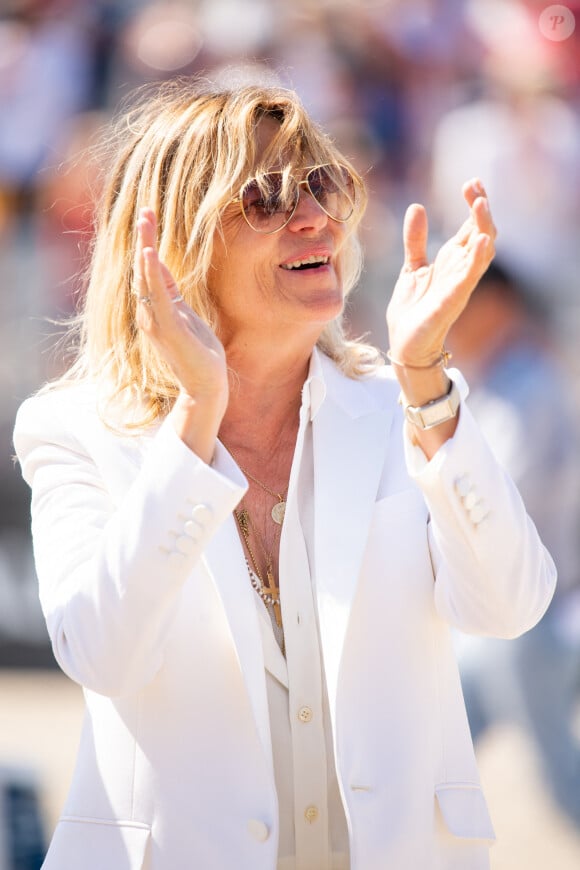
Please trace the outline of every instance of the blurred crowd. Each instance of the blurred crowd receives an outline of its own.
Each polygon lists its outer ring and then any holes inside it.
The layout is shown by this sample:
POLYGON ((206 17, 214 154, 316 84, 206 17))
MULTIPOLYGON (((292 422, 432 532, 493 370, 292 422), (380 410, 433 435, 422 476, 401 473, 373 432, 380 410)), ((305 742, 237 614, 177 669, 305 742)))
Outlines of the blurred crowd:
POLYGON ((402 258, 401 225, 405 207, 414 200, 427 204, 433 249, 465 219, 461 183, 477 174, 487 187, 499 234, 495 295, 479 297, 471 321, 457 324, 450 347, 472 384, 473 407, 510 472, 520 484, 532 515, 552 549, 563 578, 557 601, 541 629, 506 650, 459 640, 473 731, 477 736, 499 715, 528 722, 563 806, 580 826, 580 752, 574 727, 580 681, 579 457, 580 365, 576 337, 580 328, 580 0, 567 0, 566 16, 550 14, 549 3, 536 0, 1 0, 0 7, 0 390, 0 664, 49 662, 28 540, 28 494, 11 459, 11 432, 16 408, 26 395, 64 367, 56 343, 79 298, 92 224, 91 200, 99 184, 98 165, 88 157, 98 131, 134 87, 176 75, 204 72, 238 81, 260 77, 296 88, 312 115, 324 124, 367 178, 371 199, 364 227, 366 268, 349 308, 352 334, 366 333, 385 350, 387 345, 384 311, 402 258), (506 676, 501 694, 496 679, 489 702, 489 680, 500 671, 506 676), (557 673, 559 709, 552 699, 557 673))

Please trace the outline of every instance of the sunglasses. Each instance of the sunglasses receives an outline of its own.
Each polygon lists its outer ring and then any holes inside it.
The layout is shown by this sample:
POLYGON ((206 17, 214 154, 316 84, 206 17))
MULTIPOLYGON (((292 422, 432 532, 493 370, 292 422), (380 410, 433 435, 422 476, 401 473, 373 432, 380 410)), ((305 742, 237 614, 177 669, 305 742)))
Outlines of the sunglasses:
POLYGON ((300 181, 287 172, 279 171, 266 172, 246 182, 239 195, 230 201, 240 203, 243 216, 250 227, 258 233, 269 234, 278 232, 287 225, 295 213, 300 197, 300 188, 304 186, 320 207, 332 220, 343 223, 350 219, 355 209, 357 189, 355 179, 347 167, 341 164, 322 164, 308 169, 304 178, 300 181))

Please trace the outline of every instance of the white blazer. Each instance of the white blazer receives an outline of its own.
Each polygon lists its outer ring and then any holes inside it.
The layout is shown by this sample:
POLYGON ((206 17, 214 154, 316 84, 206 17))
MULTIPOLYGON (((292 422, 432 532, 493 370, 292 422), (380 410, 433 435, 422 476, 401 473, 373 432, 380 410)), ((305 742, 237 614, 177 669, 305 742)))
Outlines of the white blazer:
MULTIPOLYGON (((14 440, 25 478, 32 486, 32 526, 42 605, 56 658, 64 671, 85 688, 86 714, 72 786, 43 867, 50 870, 275 870, 278 826, 262 645, 251 584, 239 582, 241 551, 231 512, 247 487, 243 475, 221 444, 209 468, 178 439, 169 420, 137 436, 119 434, 103 424, 96 413, 94 390, 83 385, 30 398, 19 410, 14 440)), ((327 395, 313 422, 315 530, 313 567, 338 776, 349 828, 352 870, 484 870, 493 831, 479 781, 450 638, 450 628, 510 638, 528 629, 543 615, 554 590, 555 570, 514 487, 492 457, 463 402, 457 432, 429 463, 405 439, 397 385, 389 368, 362 382, 345 378, 327 358, 321 358, 327 395)), ((292 541, 282 535, 281 559, 292 559, 292 541)))

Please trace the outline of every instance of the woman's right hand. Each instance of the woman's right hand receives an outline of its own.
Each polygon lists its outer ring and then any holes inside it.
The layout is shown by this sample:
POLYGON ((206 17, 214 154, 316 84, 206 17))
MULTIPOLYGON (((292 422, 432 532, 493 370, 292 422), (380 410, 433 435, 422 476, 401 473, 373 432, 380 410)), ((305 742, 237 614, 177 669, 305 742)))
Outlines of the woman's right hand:
POLYGON ((173 276, 159 258, 156 239, 157 225, 155 214, 151 209, 142 208, 137 225, 138 235, 134 266, 134 282, 138 300, 136 320, 139 328, 170 367, 179 386, 179 395, 170 414, 178 434, 189 447, 206 462, 211 461, 219 428, 228 403, 228 382, 225 350, 213 331, 182 299, 173 276))

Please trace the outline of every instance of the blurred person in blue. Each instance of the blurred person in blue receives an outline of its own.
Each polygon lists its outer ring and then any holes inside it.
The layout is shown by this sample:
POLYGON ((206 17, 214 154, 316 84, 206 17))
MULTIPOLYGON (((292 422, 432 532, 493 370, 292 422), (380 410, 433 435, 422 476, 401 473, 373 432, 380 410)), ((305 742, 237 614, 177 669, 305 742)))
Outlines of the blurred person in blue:
POLYGON ((461 675, 472 733, 476 743, 491 725, 502 722, 518 723, 534 741, 545 778, 562 811, 580 828, 580 744, 576 723, 580 694, 580 436, 573 392, 552 342, 544 310, 526 294, 509 269, 495 261, 484 274, 468 306, 450 330, 449 343, 470 384, 469 406, 497 457, 518 486, 527 509, 554 558, 559 573, 558 588, 552 604, 538 625, 513 642, 462 637, 459 642, 461 675))
POLYGON ((445 337, 493 256, 495 232, 485 191, 477 178, 465 183, 466 220, 429 264, 426 211, 410 205, 404 223, 405 262, 388 306, 391 366, 372 346, 345 338, 342 309, 362 267, 357 232, 366 205, 365 182, 328 136, 310 120, 295 92, 261 84, 233 86, 186 78, 146 90, 118 121, 97 217, 95 243, 74 363, 66 375, 21 406, 13 436, 24 476, 32 488, 32 529, 42 605, 57 662, 85 691, 86 715, 73 782, 44 864, 45 870, 161 870, 183 867, 277 870, 486 870, 494 836, 474 757, 449 628, 510 638, 534 626, 550 604, 556 571, 512 481, 496 462, 464 402, 467 387, 458 370, 446 368, 445 337))

